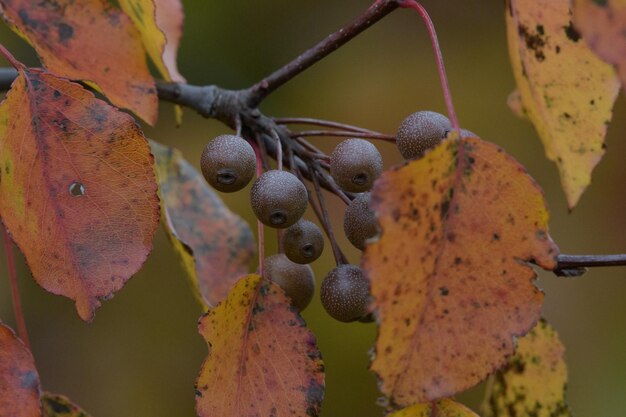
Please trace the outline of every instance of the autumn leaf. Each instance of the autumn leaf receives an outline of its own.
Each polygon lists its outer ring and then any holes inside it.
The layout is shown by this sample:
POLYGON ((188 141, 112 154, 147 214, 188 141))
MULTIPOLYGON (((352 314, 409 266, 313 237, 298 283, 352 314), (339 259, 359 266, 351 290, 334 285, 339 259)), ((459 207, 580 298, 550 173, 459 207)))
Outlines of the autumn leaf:
POLYGON ((42 395, 43 413, 43 417, 89 417, 89 415, 70 401, 67 397, 46 392, 42 395))
POLYGON ((548 214, 541 191, 520 165, 497 146, 476 138, 446 141, 423 158, 385 172, 376 183, 372 193, 372 207, 377 213, 381 231, 380 238, 367 246, 362 263, 371 281, 371 289, 379 327, 371 369, 378 374, 380 390, 398 405, 405 406, 450 396, 474 385, 505 363, 507 355, 513 353, 513 337, 525 334, 539 318, 543 295, 533 284, 535 273, 527 263, 531 261, 546 269, 554 269, 557 249, 547 233, 548 214))
POLYGON ((156 160, 155 165, 159 182, 163 219, 169 237, 176 250, 181 257, 195 293, 203 305, 214 306, 224 299, 233 285, 238 279, 247 274, 249 266, 256 253, 255 241, 251 231, 246 222, 230 210, 207 184, 203 178, 182 156, 178 150, 164 146, 155 142, 151 142, 151 147, 156 160))
POLYGON ((479 416, 463 405, 456 402, 450 399, 443 399, 435 403, 436 413, 433 413, 433 404, 429 403, 415 405, 387 415, 387 417, 430 417, 434 416, 441 417, 477 417, 479 416))
POLYGON ((501 371, 497 373, 484 409, 484 417, 512 417, 523 416, 546 417, 570 417, 571 413, 565 402, 565 391, 567 383, 567 371, 564 359, 564 347, 553 328, 542 319, 529 333, 519 340, 515 355, 509 359, 507 366, 501 371))
POLYGON ((0 417, 41 417, 39 378, 32 354, 10 328, 0 322, 0 417))
POLYGON ((569 207, 573 208, 591 181, 591 173, 606 151, 604 142, 608 124, 612 116, 612 109, 619 90, 619 82, 612 67, 601 60, 590 50, 571 23, 570 0, 539 0, 535 1, 509 0, 506 16, 509 50, 514 73, 524 112, 535 127, 544 145, 547 157, 557 164, 569 207))
POLYGON ((89 321, 102 300, 109 298, 141 267, 150 251, 159 217, 159 203, 149 147, 139 128, 130 116, 97 99, 79 85, 38 70, 19 68, 19 75, 0 107, 0 215, 10 234, 25 256, 35 280, 47 291, 74 299, 80 317, 89 321))
POLYGON ((574 20, 576 28, 580 31, 585 41, 595 53, 605 61, 616 66, 623 86, 626 88, 626 35, 626 1, 606 1, 574 0, 574 20))
POLYGON ((289 416, 318 416, 324 391, 324 379, 323 364, 315 339, 280 287, 255 275, 250 275, 238 281, 225 301, 202 317, 199 323, 199 331, 209 345, 209 355, 203 364, 196 385, 196 410, 199 417, 289 416))
POLYGON ((157 121, 158 100, 154 82, 149 72, 140 35, 126 15, 103 0, 63 0, 49 1, 27 0, 0 0, 0 7, 6 21, 34 47, 47 69, 60 76, 76 80, 85 80, 97 86, 114 105, 131 110, 148 123, 153 124, 157 121))
POLYGON ((176 60, 177 52, 180 41, 184 16, 180 0, 119 0, 120 6, 130 17, 141 34, 143 43, 148 54, 163 78, 167 81, 185 82, 185 78, 178 72, 176 60))

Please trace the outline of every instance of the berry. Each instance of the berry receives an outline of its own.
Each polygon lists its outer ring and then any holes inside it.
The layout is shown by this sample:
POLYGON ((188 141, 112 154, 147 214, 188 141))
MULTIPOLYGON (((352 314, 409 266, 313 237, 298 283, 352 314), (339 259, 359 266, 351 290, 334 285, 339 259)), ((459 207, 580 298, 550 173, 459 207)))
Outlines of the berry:
POLYGON ((370 193, 362 193, 355 197, 346 209, 344 216, 344 231, 349 241, 358 249, 364 250, 366 241, 371 238, 375 237, 378 233, 378 227, 375 213, 369 208, 370 193))
POLYGON ((287 229, 283 237, 283 244, 287 258, 293 262, 300 264, 307 264, 316 260, 322 253, 324 246, 324 239, 321 231, 316 224, 307 220, 301 220, 287 229))
POLYGON ((307 208, 308 200, 308 196, 307 191, 303 183, 294 175, 285 171, 275 170, 271 170, 264 173, 256 179, 252 187, 250 195, 252 209, 257 218, 265 225, 276 228, 286 228, 297 222, 302 216, 307 208))
POLYGON ((250 144, 240 137, 233 135, 221 135, 208 143, 203 151, 200 162, 203 175, 209 184, 216 189, 223 192, 234 192, 240 190, 246 186, 255 174, 256 160, 254 151, 250 144))
POLYGON ((441 114, 430 111, 420 111, 410 115, 401 123, 397 133, 396 142, 398 148, 402 156, 406 159, 413 159, 421 157, 426 151, 435 147, 444 139, 452 127, 448 118, 441 114))
POLYGON ((264 278, 273 281, 281 287, 292 301, 292 305, 300 311, 304 310, 313 298, 315 284, 313 272, 310 266, 293 263, 283 254, 276 254, 265 259, 265 263, 264 278))
POLYGON ((343 190, 351 192, 361 192, 368 191, 372 186, 377 177, 381 174, 383 167, 382 157, 374 145, 366 140, 352 138, 339 143, 330 156, 330 173, 335 181, 343 190))
POLYGON ((369 294, 369 283, 360 268, 354 265, 343 264, 338 266, 329 272, 323 281, 321 287, 321 301, 324 308, 328 314, 337 320, 344 322, 349 322, 358 320, 365 316, 368 312, 369 294))

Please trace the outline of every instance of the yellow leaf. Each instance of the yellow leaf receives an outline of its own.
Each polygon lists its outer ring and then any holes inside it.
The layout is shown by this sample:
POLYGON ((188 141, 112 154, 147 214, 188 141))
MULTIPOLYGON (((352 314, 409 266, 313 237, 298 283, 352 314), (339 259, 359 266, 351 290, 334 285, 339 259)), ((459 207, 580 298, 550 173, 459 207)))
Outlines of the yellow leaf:
POLYGON ((203 365, 196 384, 196 410, 199 417, 288 416, 318 416, 324 392, 324 368, 315 338, 280 287, 256 275, 249 275, 238 281, 226 300, 203 316, 199 323, 199 331, 209 345, 209 354, 203 365))
MULTIPOLYGON (((435 416, 439 417, 479 417, 474 412, 463 405, 456 402, 450 399, 442 399, 444 400, 437 401, 435 406, 436 410, 435 416)), ((412 406, 406 408, 388 415, 387 417, 433 417, 432 403, 427 403, 425 404, 420 404, 412 406)))
POLYGON ((371 203, 378 216, 381 233, 378 240, 366 246, 363 267, 370 279, 379 329, 371 368, 380 378, 380 390, 398 405, 405 406, 451 396, 476 384, 506 363, 506 357, 514 352, 513 337, 526 333, 539 318, 544 295, 532 284, 536 276, 528 261, 547 269, 554 269, 557 249, 547 233, 548 214, 541 191, 520 165, 496 146, 475 137, 458 140, 448 140, 420 159, 383 173, 374 186, 371 203))
POLYGON ((567 371, 563 356, 564 348, 553 328, 542 319, 527 335, 519 339, 516 353, 509 361, 507 366, 496 375, 490 394, 484 406, 484 417, 517 417, 522 416, 545 417, 570 417, 571 413, 564 400, 567 381, 567 371))
POLYGON ((557 164, 569 207, 573 208, 591 181, 591 173, 604 154, 604 140, 608 124, 612 116, 612 110, 619 88, 619 82, 612 67, 601 60, 590 50, 572 25, 570 0, 508 0, 506 16, 509 50, 516 81, 526 115, 535 127, 544 145, 547 157, 557 164))
POLYGON ((89 415, 70 401, 67 397, 46 392, 44 392, 42 396, 43 414, 44 417, 89 417, 89 415))

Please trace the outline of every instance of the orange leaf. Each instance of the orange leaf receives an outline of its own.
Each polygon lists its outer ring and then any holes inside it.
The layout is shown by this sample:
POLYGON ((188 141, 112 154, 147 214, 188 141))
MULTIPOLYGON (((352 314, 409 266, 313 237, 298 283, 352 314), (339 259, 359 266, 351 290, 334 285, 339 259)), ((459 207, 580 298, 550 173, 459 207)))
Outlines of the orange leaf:
POLYGON ((0 322, 0 417, 41 417, 39 376, 35 367, 34 360, 31 353, 18 338, 12 330, 0 322))
POLYGON ((53 394, 46 392, 42 395, 43 412, 44 417, 90 417, 84 411, 74 404, 65 396, 53 394))
POLYGON ((158 101, 154 81, 149 72, 140 35, 128 17, 123 12, 110 6, 103 0, 58 0, 54 1, 18 0, 0 0, 0 4, 5 18, 35 49, 48 69, 55 74, 71 79, 89 81, 96 84, 114 105, 131 110, 148 123, 153 124, 157 121, 158 101))
POLYGON ((24 254, 36 281, 47 290, 74 299, 79 315, 85 320, 91 320, 101 300, 111 297, 142 265, 150 251, 159 217, 159 202, 148 144, 132 118, 98 99, 78 85, 38 70, 20 68, 19 75, 0 107, 0 216, 16 243, 24 254))
POLYGON ((184 16, 183 6, 180 0, 154 0, 156 8, 156 21, 158 26, 164 33, 166 41, 162 56, 163 62, 169 73, 170 79, 176 82, 185 82, 185 78, 179 73, 177 66, 177 55, 180 42, 182 36, 184 16))
POLYGON ((201 318, 199 325, 199 331, 209 345, 209 355, 203 364, 196 386, 196 410, 199 417, 290 416, 318 415, 324 391, 323 363, 314 338, 299 315, 290 305, 290 301, 276 284, 263 280, 259 275, 249 275, 238 282, 224 302, 201 318))
POLYGON ((613 68, 599 59, 580 37, 571 21, 571 0, 508 0, 506 16, 509 50, 513 69, 524 115, 531 121, 544 145, 547 157, 557 164, 569 207, 574 207, 591 181, 591 173, 605 153, 604 142, 608 123, 612 116, 612 109, 619 90, 619 83, 613 68))
POLYGON ((366 247, 363 265, 369 276, 379 325, 375 356, 371 368, 379 375, 381 391, 398 404, 404 406, 450 396, 474 385, 505 363, 506 356, 513 352, 513 337, 526 333, 539 317, 543 295, 533 284, 535 273, 525 262, 533 261, 545 269, 554 269, 557 249, 547 234, 548 214, 541 191, 520 165, 496 146, 476 138, 466 138, 459 140, 448 140, 421 159, 385 172, 376 183, 372 195, 372 207, 376 210, 381 228, 380 238, 366 247))
POLYGON ((225 299, 234 283, 248 272, 249 266, 256 253, 256 244, 250 228, 245 221, 231 211, 208 185, 204 179, 182 156, 180 151, 151 141, 152 151, 156 159, 155 167, 159 181, 162 210, 165 226, 171 241, 181 257, 198 299, 206 306, 214 306, 225 299))
POLYGON ((582 34, 584 39, 594 52, 606 62, 613 64, 617 67, 622 84, 626 90, 626 36, 626 1, 622 0, 601 1, 581 0, 574 0, 574 19, 576 27, 582 34))

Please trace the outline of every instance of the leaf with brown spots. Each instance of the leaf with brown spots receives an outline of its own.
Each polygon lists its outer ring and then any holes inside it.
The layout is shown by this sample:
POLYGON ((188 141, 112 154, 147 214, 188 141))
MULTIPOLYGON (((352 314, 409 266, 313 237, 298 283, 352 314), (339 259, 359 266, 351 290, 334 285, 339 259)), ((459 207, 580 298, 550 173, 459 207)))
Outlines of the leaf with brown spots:
POLYGON ((90 417, 82 409, 71 402, 67 397, 46 392, 42 395, 43 413, 43 417, 90 417))
POLYGON ((159 217, 159 204, 152 159, 147 141, 131 117, 98 99, 78 85, 39 70, 20 68, 18 76, 0 107, 0 215, 11 236, 24 254, 35 279, 45 290, 74 299, 79 315, 89 321, 102 300, 112 297, 142 265, 150 252, 159 217))
POLYGON ((515 355, 509 359, 507 366, 496 374, 483 410, 484 417, 522 417, 526 416, 541 417, 570 417, 571 413, 565 401, 565 393, 567 382, 567 370, 564 358, 564 347, 555 331, 543 318, 532 330, 519 340, 515 355))
POLYGON ((371 290, 379 328, 371 369, 378 374, 381 391, 397 404, 405 406, 450 396, 475 385, 506 362, 506 356, 513 353, 513 337, 525 334, 539 318, 543 295, 533 284, 535 273, 526 262, 532 261, 546 269, 554 269, 557 249, 547 233, 548 214, 541 191, 520 165, 498 147, 477 138, 464 138, 460 140, 447 140, 423 158, 385 172, 377 181, 372 192, 372 207, 377 213, 381 231, 380 238, 366 247, 362 264, 371 281, 371 290))
POLYGON ((196 410, 199 417, 318 416, 324 392, 324 367, 315 339, 280 287, 255 275, 250 275, 239 280, 226 300, 203 316, 199 323, 199 331, 209 345, 209 354, 203 365, 196 384, 196 410))
POLYGON ((153 124, 157 121, 158 101, 154 81, 149 72, 140 35, 126 15, 103 0, 59 0, 51 1, 29 0, 0 0, 0 7, 6 21, 34 47, 46 67, 57 75, 76 80, 84 80, 96 85, 109 99, 114 105, 131 110, 148 123, 153 124))
POLYGON ((230 210, 208 185, 204 179, 182 156, 178 150, 151 141, 151 148, 156 160, 155 166, 159 182, 163 219, 169 238, 182 260, 192 286, 197 297, 203 305, 214 306, 224 299, 233 285, 238 279, 247 274, 249 266, 256 253, 256 244, 250 228, 244 220, 230 210))
POLYGON ((184 16, 180 0, 119 0, 120 6, 131 18, 141 35, 145 49, 161 75, 167 81, 185 82, 185 80, 178 71, 176 61, 178 47, 182 33, 182 28, 184 16))
POLYGON ((433 412, 433 404, 429 403, 414 405, 393 413, 387 415, 387 417, 430 417, 434 416, 439 417, 479 417, 477 414, 465 406, 450 399, 443 399, 435 403, 435 412, 433 412))
POLYGON ((574 0, 574 22, 577 29, 581 32, 584 40, 596 54, 606 62, 613 64, 617 69, 623 86, 626 90, 626 2, 618 0, 606 1, 574 0))
POLYGON ((601 60, 590 50, 572 24, 570 0, 539 0, 535 1, 509 0, 506 15, 509 50, 515 77, 524 113, 535 127, 544 145, 547 157, 557 164, 569 207, 573 208, 591 181, 591 173, 604 154, 607 125, 612 116, 612 109, 619 90, 619 82, 612 67, 601 60))
POLYGON ((32 354, 10 328, 0 322, 0 417, 41 417, 39 377, 34 362, 32 354))

